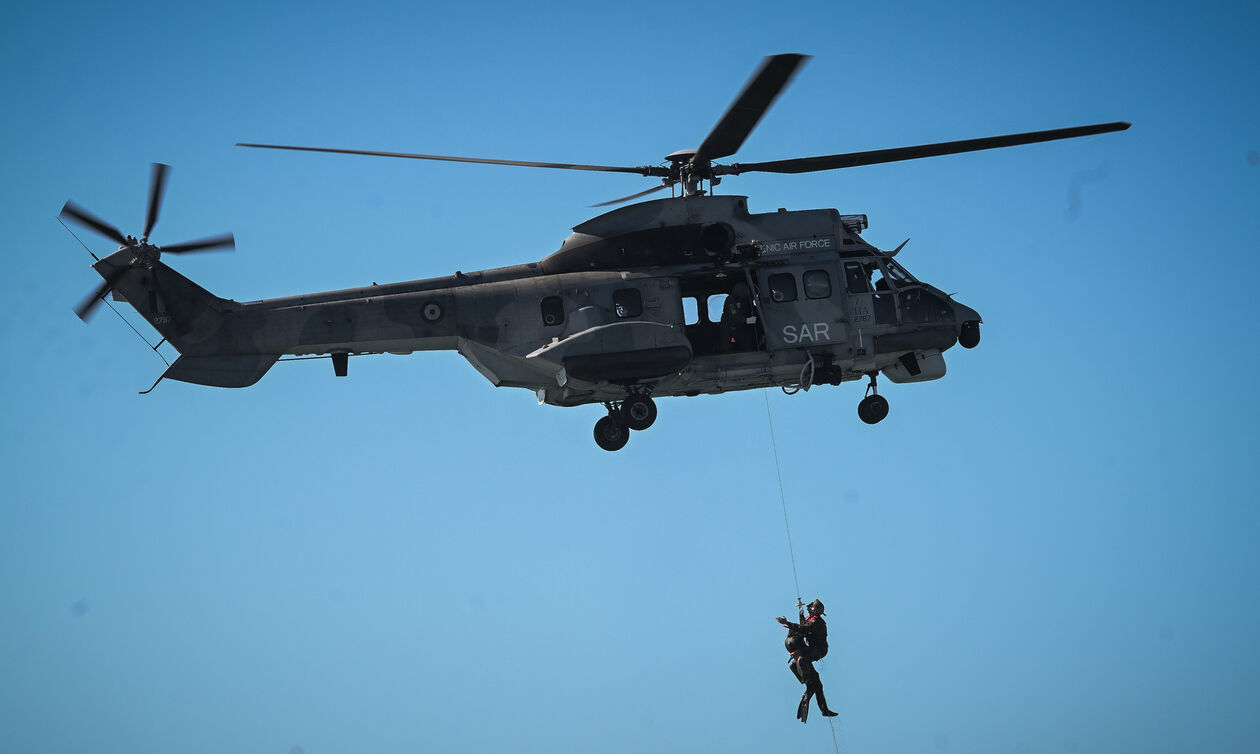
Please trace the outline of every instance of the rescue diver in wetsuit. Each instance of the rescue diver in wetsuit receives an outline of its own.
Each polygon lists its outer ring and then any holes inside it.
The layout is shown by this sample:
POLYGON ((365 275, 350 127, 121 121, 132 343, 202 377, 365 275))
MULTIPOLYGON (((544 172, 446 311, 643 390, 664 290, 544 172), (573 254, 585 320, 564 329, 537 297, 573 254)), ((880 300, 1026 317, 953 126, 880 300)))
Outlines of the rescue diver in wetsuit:
POLYGON ((807 720, 810 699, 815 696, 822 715, 830 717, 838 714, 828 709, 820 678, 812 663, 826 656, 828 649, 826 624, 822 617, 825 613, 823 603, 816 599, 807 606, 809 616, 803 609, 799 611, 800 623, 791 623, 781 616, 775 619, 789 630, 784 644, 791 655, 789 668, 806 689, 798 706, 797 718, 804 724, 807 720))

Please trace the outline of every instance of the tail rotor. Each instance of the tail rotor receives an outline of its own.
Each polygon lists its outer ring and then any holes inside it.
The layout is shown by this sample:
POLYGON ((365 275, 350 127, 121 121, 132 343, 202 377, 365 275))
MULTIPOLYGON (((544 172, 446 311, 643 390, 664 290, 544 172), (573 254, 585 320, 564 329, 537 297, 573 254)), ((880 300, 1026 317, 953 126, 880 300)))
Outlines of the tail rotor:
POLYGON ((130 269, 141 266, 151 268, 163 253, 182 254, 215 250, 235 250, 234 235, 227 233, 198 240, 160 247, 149 242, 149 237, 158 219, 170 166, 154 162, 152 166, 147 208, 143 235, 140 239, 124 234, 118 229, 71 201, 67 201, 59 215, 61 219, 69 221, 120 244, 118 251, 131 251, 131 257, 121 266, 111 262, 108 271, 97 268, 105 280, 75 308, 75 314, 86 323, 104 298, 130 269))

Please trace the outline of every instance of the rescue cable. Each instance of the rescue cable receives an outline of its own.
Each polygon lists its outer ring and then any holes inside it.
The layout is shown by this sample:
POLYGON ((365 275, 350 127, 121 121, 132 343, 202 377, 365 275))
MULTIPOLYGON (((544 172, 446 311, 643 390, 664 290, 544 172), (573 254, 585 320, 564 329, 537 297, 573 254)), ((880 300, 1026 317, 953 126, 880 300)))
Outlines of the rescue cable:
POLYGON ((786 502, 780 464, 769 403, 768 395, 763 389, 763 397, 765 401, 770 438, 776 466, 776 470, 787 539, 797 597, 797 607, 803 605, 800 592, 799 582, 790 532, 786 502))
MULTIPOLYGON (((765 401, 770 439, 774 457, 787 538, 788 546, 797 598, 796 605, 798 609, 804 604, 801 598, 798 575, 790 532, 785 493, 782 479, 781 466, 777 449, 769 400, 767 391, 763 389, 763 397, 765 401)), ((828 716, 827 720, 830 727, 833 745, 837 754, 839 754, 840 750, 834 727, 834 718, 828 716)))

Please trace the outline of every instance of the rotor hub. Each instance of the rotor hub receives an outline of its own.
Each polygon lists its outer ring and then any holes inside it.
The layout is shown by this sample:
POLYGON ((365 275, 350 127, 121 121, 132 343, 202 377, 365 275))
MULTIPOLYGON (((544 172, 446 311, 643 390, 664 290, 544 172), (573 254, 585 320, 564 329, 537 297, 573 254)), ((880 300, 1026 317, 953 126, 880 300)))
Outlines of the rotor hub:
MULTIPOLYGON (((147 239, 141 239, 129 247, 133 255, 133 264, 139 264, 150 267, 155 263, 159 261, 161 256, 161 251, 159 247, 148 242, 147 239)), ((130 236, 129 240, 135 241, 130 236)))

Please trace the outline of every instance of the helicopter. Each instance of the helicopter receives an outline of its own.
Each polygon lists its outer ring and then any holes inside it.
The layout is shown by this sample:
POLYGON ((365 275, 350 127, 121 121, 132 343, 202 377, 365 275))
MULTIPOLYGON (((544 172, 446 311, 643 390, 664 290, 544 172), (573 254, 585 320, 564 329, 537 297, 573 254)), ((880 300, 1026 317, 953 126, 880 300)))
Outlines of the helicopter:
POLYGON ((241 303, 213 295, 164 263, 160 257, 235 247, 232 233, 162 247, 149 241, 161 207, 169 167, 154 163, 143 235, 137 240, 69 201, 59 215, 121 245, 92 266, 104 280, 75 310, 85 322, 107 294, 130 305, 180 354, 153 385, 165 379, 228 388, 253 386, 279 359, 329 358, 336 376, 347 376, 350 355, 456 350, 494 385, 534 390, 539 403, 567 407, 601 403, 606 412, 593 427, 597 446, 612 452, 626 446, 631 433, 648 429, 657 419, 656 397, 700 395, 778 386, 788 392, 867 379, 857 415, 868 425, 885 419, 890 405, 878 388, 878 374, 897 384, 937 380, 947 373, 943 353, 955 345, 973 349, 980 343, 981 314, 916 276, 894 259, 906 244, 883 251, 862 239, 868 217, 822 209, 753 213, 745 196, 712 194, 723 178, 753 172, 796 174, 1021 145, 1126 130, 1131 124, 1120 122, 879 150, 753 163, 717 163, 734 154, 809 56, 785 54, 766 57, 698 148, 676 151, 654 166, 608 166, 247 143, 243 147, 634 174, 661 180, 655 187, 596 206, 622 204, 667 189, 671 195, 609 210, 574 227, 559 249, 540 261, 449 276, 241 303))

